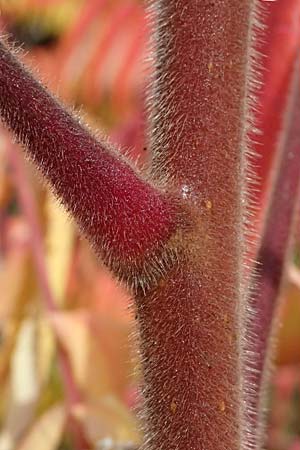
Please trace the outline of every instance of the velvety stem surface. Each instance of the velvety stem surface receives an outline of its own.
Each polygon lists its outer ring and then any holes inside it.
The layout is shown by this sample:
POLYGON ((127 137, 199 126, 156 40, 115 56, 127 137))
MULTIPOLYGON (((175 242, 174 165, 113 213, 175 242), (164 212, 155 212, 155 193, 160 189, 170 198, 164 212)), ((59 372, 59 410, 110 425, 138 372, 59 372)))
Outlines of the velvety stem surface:
POLYGON ((176 189, 194 217, 195 229, 183 237, 179 263, 146 298, 137 299, 145 382, 146 438, 145 448, 153 450, 229 450, 239 450, 243 444, 241 421, 242 413, 240 389, 240 329, 243 306, 240 285, 242 258, 242 192, 244 188, 242 181, 244 166, 248 50, 253 2, 246 0, 219 1, 177 0, 153 1, 153 17, 158 27, 155 44, 158 56, 151 98, 149 104, 151 114, 148 135, 152 157, 152 173, 157 180, 163 178, 171 189, 176 189))
POLYGON ((2 42, 0 45, 0 116, 19 141, 26 146, 29 156, 37 165, 47 180, 51 183, 56 194, 68 208, 105 262, 120 277, 136 287, 142 285, 143 289, 157 279, 164 266, 160 259, 168 259, 164 254, 164 247, 176 230, 177 226, 176 207, 166 196, 141 179, 138 175, 106 142, 95 139, 87 129, 73 116, 64 110, 61 106, 22 66, 2 42), (139 274, 147 270, 150 276, 139 279, 139 274))
POLYGON ((248 318, 248 335, 247 339, 249 356, 246 378, 248 385, 254 387, 247 401, 249 416, 255 427, 255 435, 254 444, 258 450, 263 445, 267 386, 270 376, 270 369, 272 361, 274 336, 277 328, 277 310, 282 284, 286 261, 290 253, 294 227, 300 204, 300 99, 299 70, 299 58, 294 73, 290 90, 290 96, 281 133, 278 165, 267 217, 258 257, 257 267, 258 283, 253 297, 249 299, 253 315, 248 318))

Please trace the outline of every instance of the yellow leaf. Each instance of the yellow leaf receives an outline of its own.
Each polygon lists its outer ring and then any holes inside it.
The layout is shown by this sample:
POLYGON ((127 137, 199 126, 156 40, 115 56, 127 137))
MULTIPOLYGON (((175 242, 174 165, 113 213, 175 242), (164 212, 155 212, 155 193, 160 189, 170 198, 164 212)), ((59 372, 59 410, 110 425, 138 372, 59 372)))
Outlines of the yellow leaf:
POLYGON ((74 413, 74 415, 84 423, 87 432, 92 442, 97 442, 110 436, 113 442, 131 442, 135 444, 140 443, 140 437, 137 430, 137 425, 135 417, 128 410, 117 398, 112 395, 107 395, 99 399, 92 405, 78 407, 74 413))
POLYGON ((37 379, 35 355, 35 324, 33 319, 25 319, 22 323, 18 336, 15 349, 11 361, 10 386, 10 399, 7 416, 0 437, 0 450, 13 450, 17 441, 30 424, 34 416, 39 393, 39 387, 37 379))
POLYGON ((17 450, 56 450, 60 442, 64 427, 65 421, 65 410, 63 404, 58 404, 47 410, 34 424, 31 429, 27 434, 20 446, 17 447, 17 450))
POLYGON ((44 316, 40 316, 38 320, 37 325, 37 340, 36 344, 37 356, 37 364, 38 376, 41 384, 44 385, 48 378, 50 372, 54 357, 56 344, 53 332, 48 320, 44 316))
MULTIPOLYGON (((47 227, 45 240, 46 254, 45 261, 49 285, 58 309, 63 306, 69 271, 71 263, 74 234, 73 225, 65 212, 51 193, 49 191, 46 203, 47 227)), ((46 321, 42 319, 39 324, 38 355, 38 367, 40 379, 45 380, 49 373, 53 358, 56 346, 54 336, 50 326, 46 321)))
POLYGON ((50 287, 58 306, 63 306, 63 301, 67 284, 69 271, 72 255, 72 251, 74 240, 74 232, 73 225, 65 212, 55 198, 49 193, 46 206, 47 221, 46 244, 46 265, 50 287))
POLYGON ((91 365, 94 369, 99 367, 97 383, 99 389, 97 395, 111 390, 110 375, 106 362, 99 347, 97 354, 91 353, 92 337, 88 327, 88 314, 81 310, 80 311, 64 313, 56 313, 51 316, 51 319, 59 338, 70 357, 75 377, 82 390, 86 385, 89 389, 91 385, 88 375, 91 365))
POLYGON ((1 271, 0 282, 1 289, 5 294, 3 298, 1 296, 0 307, 0 323, 2 331, 2 342, 0 348, 0 381, 7 376, 9 365, 9 359, 15 344, 17 334, 27 303, 31 300, 35 293, 35 287, 34 273, 31 261, 27 254, 11 254, 6 263, 6 268, 3 272, 3 280, 1 271))

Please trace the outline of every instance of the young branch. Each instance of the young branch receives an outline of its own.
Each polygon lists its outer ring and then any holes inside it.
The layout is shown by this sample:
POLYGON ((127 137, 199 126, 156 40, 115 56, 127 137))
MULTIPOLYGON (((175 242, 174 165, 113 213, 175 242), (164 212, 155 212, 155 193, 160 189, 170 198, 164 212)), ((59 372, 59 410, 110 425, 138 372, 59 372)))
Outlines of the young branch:
POLYGON ((249 312, 246 341, 249 358, 247 362, 245 378, 248 386, 252 386, 246 399, 249 418, 254 426, 254 445, 256 449, 262 448, 264 441, 264 433, 267 386, 270 378, 275 335, 277 327, 277 310, 287 261, 290 255, 295 222, 299 211, 300 197, 300 134, 299 130, 300 114, 299 56, 298 57, 291 84, 288 103, 285 115, 279 143, 279 151, 273 190, 270 201, 267 217, 258 255, 254 279, 255 288, 249 299, 249 312))
POLYGON ((50 182, 56 195, 60 198, 107 265, 122 279, 135 288, 147 289, 151 284, 157 282, 165 268, 173 262, 175 250, 166 248, 178 230, 179 216, 176 201, 143 180, 129 164, 104 140, 96 140, 81 122, 65 110, 22 66, 4 44, 0 42, 0 116, 16 137, 26 148, 29 156, 37 165, 46 179, 50 182), (148 277, 140 276, 144 272, 149 273, 148 277))
POLYGON ((259 156, 259 164, 256 165, 258 187, 254 193, 255 201, 259 208, 256 212, 260 217, 259 226, 259 234, 260 236, 267 210, 264 206, 268 202, 273 184, 274 172, 273 168, 276 160, 277 143, 279 139, 293 75, 295 60, 299 43, 299 26, 300 4, 299 0, 287 0, 264 3, 264 32, 261 40, 256 43, 257 50, 261 55, 262 67, 260 71, 260 84, 257 94, 258 112, 256 112, 256 123, 261 132, 260 136, 255 136, 255 150, 259 156))

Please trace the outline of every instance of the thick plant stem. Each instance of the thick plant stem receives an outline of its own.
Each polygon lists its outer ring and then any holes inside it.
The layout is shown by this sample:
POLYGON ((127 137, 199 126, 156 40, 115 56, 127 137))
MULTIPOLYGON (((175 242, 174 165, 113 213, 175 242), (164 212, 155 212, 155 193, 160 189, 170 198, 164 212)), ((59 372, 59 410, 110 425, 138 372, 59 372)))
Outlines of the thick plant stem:
POLYGON ((253 313, 248 317, 247 330, 248 353, 253 356, 249 359, 246 369, 246 379, 252 388, 246 401, 249 414, 249 418, 254 426, 254 437, 253 446, 258 450, 263 447, 266 409, 266 395, 271 373, 274 339, 278 324, 278 303, 282 287, 286 264, 290 254, 295 224, 298 218, 300 201, 300 134, 299 130, 300 112, 299 56, 295 66, 289 94, 289 99, 283 123, 279 145, 277 168, 274 178, 274 185, 260 247, 256 269, 257 273, 257 287, 249 302, 253 313))
POLYGON ((29 153, 72 213, 111 269, 136 287, 136 300, 145 388, 144 420, 146 435, 144 448, 148 450, 238 450, 245 446, 242 421, 243 415, 241 388, 241 327, 244 311, 242 286, 244 185, 247 124, 247 81, 253 0, 187 0, 158 0, 153 2, 154 18, 157 22, 156 46, 157 59, 148 136, 150 148, 153 154, 152 175, 166 191, 157 190, 140 178, 135 171, 103 143, 99 143, 26 73, 4 46, 0 44, 0 112, 3 119, 21 142, 27 146, 29 153), (183 227, 182 209, 188 211, 190 227, 183 227))
POLYGON ((243 182, 245 153, 247 77, 251 20, 254 2, 246 0, 219 1, 177 0, 160 0, 152 3, 153 19, 158 27, 154 44, 158 56, 150 101, 149 145, 152 152, 152 172, 154 177, 176 190, 193 215, 195 226, 194 231, 183 235, 181 252, 178 265, 171 270, 157 288, 147 293, 146 298, 137 298, 145 382, 146 450, 178 450, 223 449, 238 450, 245 444, 242 430, 240 330, 244 306, 241 286, 243 227, 243 182))
POLYGON ((255 150, 260 158, 257 167, 257 175, 258 188, 254 194, 256 203, 260 207, 256 213, 260 216, 259 229, 260 236, 267 210, 264 206, 268 201, 273 184, 273 178, 276 171, 272 170, 276 159, 276 151, 288 98, 289 90, 294 71, 294 66, 299 44, 299 30, 300 0, 290 0, 270 2, 259 1, 264 5, 265 13, 263 19, 265 30, 262 41, 257 43, 258 50, 262 55, 263 70, 261 72, 261 82, 256 94, 260 112, 256 112, 256 121, 262 132, 259 136, 255 136, 255 150))
POLYGON ((169 242, 178 230, 178 219, 176 202, 172 201, 164 194, 142 179, 130 165, 115 152, 107 142, 95 139, 85 126, 63 108, 22 66, 4 44, 0 42, 0 116, 19 141, 26 146, 29 156, 37 165, 46 179, 50 182, 56 194, 75 218, 104 261, 119 277, 135 288, 147 289, 149 285, 157 282, 165 268, 173 263, 174 253, 170 248, 169 242), (147 272, 147 277, 141 275, 147 272))

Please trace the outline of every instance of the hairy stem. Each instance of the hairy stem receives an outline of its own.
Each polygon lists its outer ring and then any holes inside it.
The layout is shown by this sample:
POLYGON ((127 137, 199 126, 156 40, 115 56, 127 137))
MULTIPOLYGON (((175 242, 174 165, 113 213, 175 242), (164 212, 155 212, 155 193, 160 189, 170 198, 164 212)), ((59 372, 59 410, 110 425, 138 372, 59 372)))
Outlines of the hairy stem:
POLYGON ((295 68, 289 95, 289 100, 282 127, 276 175, 265 225, 257 260, 256 275, 258 282, 255 292, 249 302, 252 312, 248 318, 247 331, 247 336, 249 359, 246 369, 246 380, 251 388, 247 401, 249 416, 254 425, 254 447, 260 449, 264 443, 264 433, 267 386, 270 378, 275 333, 277 328, 277 312, 286 263, 290 254, 294 228, 300 204, 300 134, 299 130, 300 112, 299 57, 297 63, 295 68))
POLYGON ((251 20, 254 2, 246 0, 221 1, 175 0, 152 1, 153 20, 157 27, 154 45, 157 53, 156 69, 151 96, 149 101, 150 117, 148 136, 152 159, 152 172, 155 179, 162 179, 178 193, 194 217, 195 229, 182 237, 182 249, 177 267, 171 270, 157 288, 147 293, 146 299, 137 298, 145 383, 146 449, 159 450, 240 449, 243 444, 240 381, 241 374, 240 331, 243 306, 240 282, 241 278, 243 230, 243 182, 245 151, 247 77, 251 20))
POLYGON ((151 3, 156 27, 156 64, 150 108, 148 140, 153 157, 151 171, 153 177, 172 197, 143 181, 131 167, 106 144, 96 140, 41 87, 20 65, 4 46, 0 43, 0 112, 2 118, 28 150, 31 157, 37 164, 111 269, 139 289, 135 290, 140 335, 145 398, 144 419, 146 435, 144 450, 238 450, 246 446, 245 442, 241 388, 242 366, 241 326, 244 322, 244 295, 241 281, 244 244, 244 187, 248 100, 249 47, 252 41, 252 26, 254 0, 156 0, 151 3), (188 211, 189 227, 185 227, 185 217, 181 210, 188 211))
POLYGON ((261 42, 257 42, 256 46, 262 57, 263 69, 260 74, 261 80, 260 86, 257 92, 259 110, 256 114, 257 125, 261 131, 260 135, 255 137, 255 150, 260 158, 257 164, 257 189, 254 193, 256 203, 260 207, 256 213, 260 216, 259 227, 260 236, 267 210, 264 206, 268 201, 271 191, 276 170, 272 170, 274 167, 283 118, 286 108, 291 82, 293 75, 296 55, 299 44, 299 24, 300 4, 299 0, 287 0, 264 3, 264 26, 265 30, 261 42))
POLYGON ((95 139, 87 129, 76 118, 66 111, 61 106, 22 66, 6 47, 0 42, 0 116, 21 143, 25 145, 30 157, 37 165, 47 180, 52 184, 54 191, 77 221, 107 265, 120 277, 136 288, 141 287, 145 290, 149 285, 159 279, 163 270, 172 260, 172 250, 168 253, 165 248, 178 227, 177 207, 175 202, 143 180, 129 164, 106 142, 95 139), (148 278, 139 276, 146 270, 149 274, 148 278))

